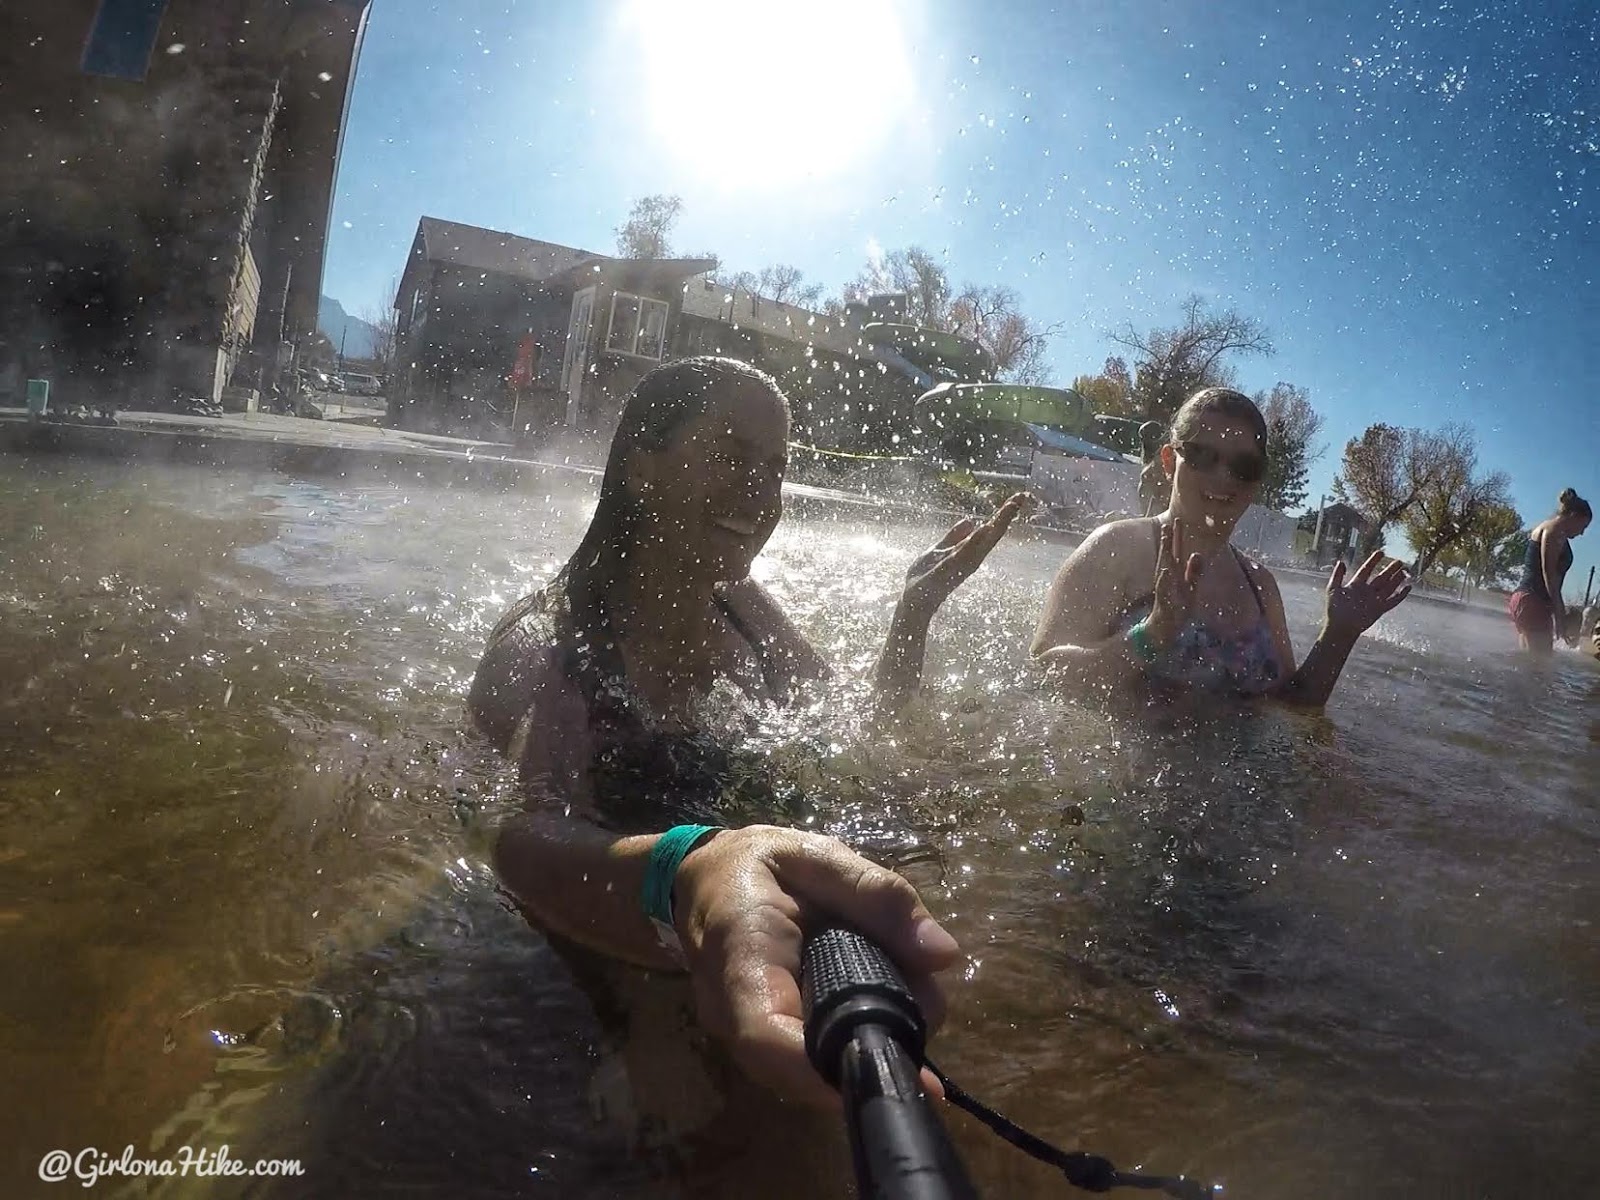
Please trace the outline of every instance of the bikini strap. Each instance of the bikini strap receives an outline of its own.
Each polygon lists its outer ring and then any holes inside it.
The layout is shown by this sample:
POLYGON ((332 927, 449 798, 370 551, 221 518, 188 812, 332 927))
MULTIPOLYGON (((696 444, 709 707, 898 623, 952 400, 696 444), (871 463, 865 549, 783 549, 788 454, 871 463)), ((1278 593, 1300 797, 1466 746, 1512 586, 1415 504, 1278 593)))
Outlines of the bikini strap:
POLYGON ((1250 564, 1241 551, 1229 544, 1240 566, 1256 600, 1261 616, 1266 617, 1266 609, 1261 591, 1253 576, 1250 564))

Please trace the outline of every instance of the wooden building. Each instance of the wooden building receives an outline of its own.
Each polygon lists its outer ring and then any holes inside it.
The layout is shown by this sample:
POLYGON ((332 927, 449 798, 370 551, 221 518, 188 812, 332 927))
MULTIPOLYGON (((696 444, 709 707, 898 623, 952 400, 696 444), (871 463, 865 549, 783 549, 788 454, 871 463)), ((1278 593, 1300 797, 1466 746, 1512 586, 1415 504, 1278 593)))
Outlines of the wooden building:
POLYGON ((463 434, 536 436, 560 428, 610 432, 623 399, 647 370, 672 354, 686 280, 715 266, 706 259, 632 260, 429 217, 421 218, 396 296, 396 365, 389 382, 390 422, 400 428, 463 434))
POLYGON ((716 263, 706 259, 628 259, 425 216, 421 218, 396 296, 397 364, 390 382, 390 420, 399 428, 473 436, 540 440, 566 428, 608 438, 628 391, 658 362, 699 354, 720 354, 750 362, 774 375, 791 398, 797 439, 830 448, 890 453, 913 423, 916 398, 941 378, 938 366, 912 362, 916 349, 896 349, 871 333, 899 314, 890 296, 827 315, 728 287, 708 275, 716 263))

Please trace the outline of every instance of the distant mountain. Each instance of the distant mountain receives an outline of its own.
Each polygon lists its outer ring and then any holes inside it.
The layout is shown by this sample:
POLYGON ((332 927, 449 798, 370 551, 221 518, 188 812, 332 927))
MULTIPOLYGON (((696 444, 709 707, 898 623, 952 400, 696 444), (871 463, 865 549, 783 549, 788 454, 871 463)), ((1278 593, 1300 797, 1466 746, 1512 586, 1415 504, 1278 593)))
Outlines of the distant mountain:
POLYGON ((319 302, 318 323, 319 330, 329 338, 336 353, 340 351, 342 339, 344 356, 348 359, 363 359, 371 357, 374 351, 377 330, 370 323, 348 314, 338 300, 322 295, 319 302))

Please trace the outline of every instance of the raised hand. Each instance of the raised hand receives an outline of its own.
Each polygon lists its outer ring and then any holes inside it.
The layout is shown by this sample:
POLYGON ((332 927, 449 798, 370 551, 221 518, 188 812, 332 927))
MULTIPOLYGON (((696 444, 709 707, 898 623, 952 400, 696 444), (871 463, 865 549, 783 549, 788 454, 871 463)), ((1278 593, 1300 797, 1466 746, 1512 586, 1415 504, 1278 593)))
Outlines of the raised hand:
POLYGON ((1349 583, 1345 584, 1346 566, 1342 559, 1334 566, 1328 583, 1325 610, 1325 627, 1330 634, 1354 641, 1381 617, 1396 607, 1410 594, 1412 585, 1403 564, 1397 560, 1381 570, 1376 569, 1384 557, 1381 551, 1374 551, 1356 570, 1349 583))
POLYGON ((1168 644, 1175 640, 1193 612, 1198 584, 1205 568, 1204 558, 1197 554, 1185 554, 1182 522, 1176 517, 1161 525, 1154 585, 1154 600, 1150 616, 1144 622, 1145 630, 1157 644, 1168 644))
POLYGON ((1032 501, 1026 493, 1017 493, 1008 498, 985 523, 977 524, 968 517, 955 524, 941 540, 914 561, 908 571, 901 602, 902 608, 929 618, 960 585, 974 573, 1001 539, 1012 522, 1032 501))

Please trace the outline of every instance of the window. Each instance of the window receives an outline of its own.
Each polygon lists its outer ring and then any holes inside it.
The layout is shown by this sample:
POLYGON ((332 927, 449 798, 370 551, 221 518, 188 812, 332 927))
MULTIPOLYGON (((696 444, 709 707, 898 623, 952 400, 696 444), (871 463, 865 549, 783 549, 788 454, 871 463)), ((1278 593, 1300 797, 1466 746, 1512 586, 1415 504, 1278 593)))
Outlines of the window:
POLYGON ((666 302, 618 292, 613 298, 607 347, 610 351, 659 360, 664 356, 668 306, 666 302))
POLYGON ((80 67, 88 74, 138 81, 144 80, 168 0, 102 0, 89 32, 80 67))

